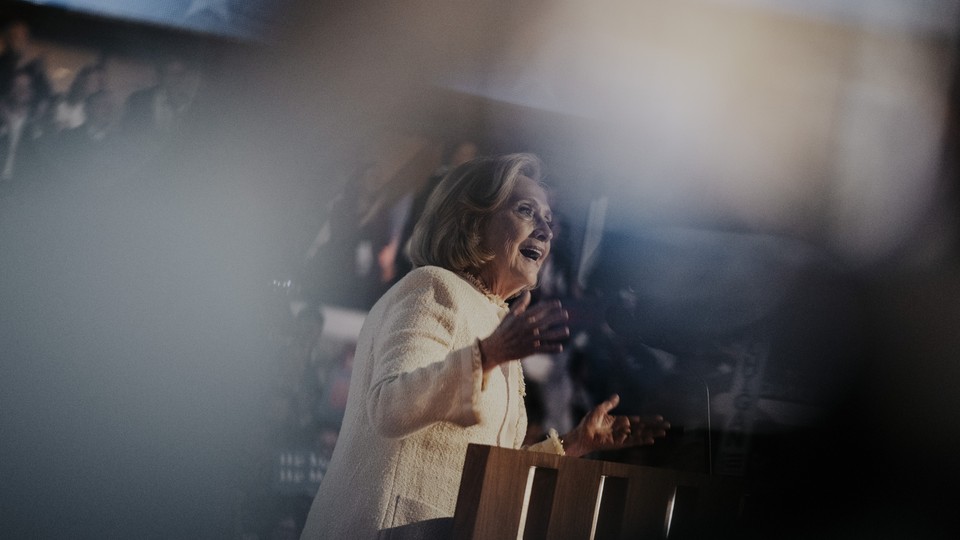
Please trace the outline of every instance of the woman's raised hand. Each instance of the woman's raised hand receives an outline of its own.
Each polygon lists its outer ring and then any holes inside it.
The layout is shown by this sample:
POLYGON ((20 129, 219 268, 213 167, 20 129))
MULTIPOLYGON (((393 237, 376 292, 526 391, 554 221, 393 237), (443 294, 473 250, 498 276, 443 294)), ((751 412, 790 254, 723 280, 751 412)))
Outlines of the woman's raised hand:
POLYGON ((559 300, 553 300, 530 307, 530 292, 523 293, 492 334, 480 342, 484 370, 488 371, 502 363, 539 353, 555 353, 563 350, 563 343, 571 334, 566 324, 569 319, 568 313, 563 309, 559 300))
POLYGON ((601 403, 585 416, 574 430, 563 436, 566 455, 581 456, 597 451, 614 450, 634 446, 653 445, 656 438, 662 438, 670 428, 670 423, 661 416, 645 419, 635 416, 617 416, 609 414, 619 403, 620 397, 615 394, 607 400, 601 403))

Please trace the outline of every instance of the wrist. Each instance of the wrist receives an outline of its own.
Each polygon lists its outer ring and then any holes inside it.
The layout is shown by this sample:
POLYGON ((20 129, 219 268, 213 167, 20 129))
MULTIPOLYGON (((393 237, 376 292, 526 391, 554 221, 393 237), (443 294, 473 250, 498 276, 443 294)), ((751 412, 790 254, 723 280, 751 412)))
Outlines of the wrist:
POLYGON ((484 355, 481 346, 481 340, 477 339, 474 344, 472 353, 473 355, 473 369, 480 368, 479 371, 481 378, 481 383, 480 388, 481 392, 485 390, 487 386, 489 371, 485 364, 484 355))
POLYGON ((480 353, 482 371, 485 373, 493 369, 497 364, 492 358, 490 352, 491 346, 487 339, 480 339, 477 343, 478 349, 480 353))
POLYGON ((583 450, 581 440, 579 436, 578 430, 574 429, 561 437, 563 444, 565 455, 575 457, 580 457, 586 454, 583 450))
POLYGON ((480 354, 480 368, 484 375, 494 367, 490 361, 490 353, 489 355, 490 344, 486 342, 488 340, 482 339, 477 339, 477 350, 480 354))

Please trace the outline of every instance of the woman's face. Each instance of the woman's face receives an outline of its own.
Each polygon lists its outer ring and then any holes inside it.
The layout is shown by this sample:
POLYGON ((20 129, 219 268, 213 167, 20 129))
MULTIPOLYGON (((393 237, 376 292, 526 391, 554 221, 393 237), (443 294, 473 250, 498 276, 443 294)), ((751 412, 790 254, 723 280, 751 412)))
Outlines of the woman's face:
POLYGON ((530 178, 521 177, 505 205, 492 216, 486 228, 482 244, 485 249, 494 254, 493 259, 480 269, 480 278, 493 292, 505 299, 514 296, 523 290, 536 285, 538 274, 549 253, 552 234, 550 227, 552 216, 545 190, 530 178))

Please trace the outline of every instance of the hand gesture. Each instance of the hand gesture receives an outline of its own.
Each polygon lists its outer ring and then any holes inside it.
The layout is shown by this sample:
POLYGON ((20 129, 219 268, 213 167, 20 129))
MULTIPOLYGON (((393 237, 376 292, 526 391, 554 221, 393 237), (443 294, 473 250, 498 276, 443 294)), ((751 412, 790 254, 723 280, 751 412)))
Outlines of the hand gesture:
POLYGON ((522 358, 538 353, 555 353, 563 350, 563 341, 571 335, 566 323, 569 318, 568 313, 563 309, 559 300, 550 301, 530 307, 530 292, 524 292, 491 335, 480 341, 480 347, 483 359, 484 370, 488 371, 501 363, 522 358))
POLYGON ((619 404, 620 397, 614 393, 608 400, 601 403, 585 416, 574 430, 563 437, 566 455, 581 456, 597 451, 614 450, 634 446, 653 445, 656 438, 664 437, 671 424, 659 416, 644 420, 637 416, 615 416, 608 413, 619 404))

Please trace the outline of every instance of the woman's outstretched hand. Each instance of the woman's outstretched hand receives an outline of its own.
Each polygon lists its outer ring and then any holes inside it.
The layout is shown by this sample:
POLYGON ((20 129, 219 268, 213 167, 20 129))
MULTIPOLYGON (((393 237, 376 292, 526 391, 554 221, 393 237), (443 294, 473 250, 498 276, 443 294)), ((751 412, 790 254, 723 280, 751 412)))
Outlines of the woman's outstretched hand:
POLYGON ((645 419, 635 416, 617 416, 609 414, 619 403, 620 397, 615 394, 607 400, 601 403, 585 416, 574 430, 563 436, 564 448, 567 455, 579 457, 596 451, 613 450, 634 446, 653 445, 656 438, 662 438, 670 428, 670 423, 661 416, 645 419))
POLYGON ((569 337, 570 331, 566 324, 569 317, 558 300, 541 303, 529 308, 530 292, 524 292, 491 335, 479 342, 485 372, 502 363, 539 353, 554 353, 563 351, 562 342, 569 337))

